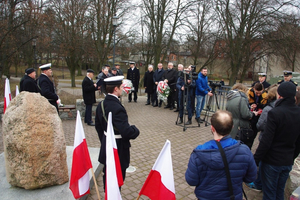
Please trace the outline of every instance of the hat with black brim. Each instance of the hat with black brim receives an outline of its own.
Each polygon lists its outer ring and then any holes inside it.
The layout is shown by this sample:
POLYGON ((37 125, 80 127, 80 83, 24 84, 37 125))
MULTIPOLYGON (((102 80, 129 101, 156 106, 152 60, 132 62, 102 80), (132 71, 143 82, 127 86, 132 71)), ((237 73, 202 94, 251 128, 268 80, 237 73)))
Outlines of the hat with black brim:
POLYGON ((104 79, 104 81, 106 84, 107 85, 121 85, 124 78, 124 76, 114 76, 112 77, 111 77, 104 79))
POLYGON ((51 69, 51 63, 47 63, 49 64, 45 64, 39 67, 39 69, 43 70, 41 71, 51 69))

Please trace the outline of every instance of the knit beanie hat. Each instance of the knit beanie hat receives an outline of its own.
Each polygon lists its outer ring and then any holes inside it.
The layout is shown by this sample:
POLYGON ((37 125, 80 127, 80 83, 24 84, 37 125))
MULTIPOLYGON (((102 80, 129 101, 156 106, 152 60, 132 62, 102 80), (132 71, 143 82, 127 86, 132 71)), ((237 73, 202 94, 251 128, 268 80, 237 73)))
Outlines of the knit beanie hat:
POLYGON ((285 98, 288 97, 294 97, 296 94, 296 88, 295 84, 294 84, 290 82, 282 82, 279 86, 277 90, 278 94, 283 97, 285 98))

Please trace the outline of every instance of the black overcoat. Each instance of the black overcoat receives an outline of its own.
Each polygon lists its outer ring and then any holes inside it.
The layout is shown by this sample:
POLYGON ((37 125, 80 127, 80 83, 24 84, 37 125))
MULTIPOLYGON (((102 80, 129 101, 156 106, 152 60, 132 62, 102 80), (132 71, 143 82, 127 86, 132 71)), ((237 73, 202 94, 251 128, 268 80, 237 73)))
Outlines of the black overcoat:
POLYGON ((168 84, 171 89, 175 89, 176 87, 176 83, 177 81, 176 76, 177 78, 177 73, 175 69, 174 71, 173 67, 171 70, 166 70, 162 77, 163 80, 167 79, 168 80, 168 84))
POLYGON ((140 74, 139 69, 135 67, 133 70, 130 68, 128 69, 127 74, 127 79, 131 80, 134 88, 134 91, 137 92, 138 90, 139 82, 140 78, 140 74))
POLYGON ((145 88, 145 93, 153 93, 154 90, 153 89, 155 84, 153 80, 153 76, 154 72, 152 70, 151 72, 147 71, 145 74, 144 79, 144 86, 146 89, 145 88))
POLYGON ((40 91, 37 85, 36 80, 35 80, 27 75, 23 77, 25 78, 24 79, 22 83, 21 91, 25 91, 30 92, 39 93, 40 91))
POLYGON ((96 89, 95 85, 94 87, 94 82, 86 76, 83 80, 82 83, 82 90, 84 102, 87 105, 93 105, 91 104, 96 103, 95 93, 96 89))
POLYGON ((58 111, 57 101, 58 99, 58 95, 56 94, 53 82, 51 81, 47 75, 43 74, 41 74, 37 82, 38 86, 39 86, 41 95, 48 99, 49 103, 56 107, 57 111, 58 111))
MULTIPOLYGON (((116 141, 121 167, 123 170, 129 167, 130 159, 130 153, 129 149, 131 145, 130 143, 130 139, 135 139, 139 134, 139 130, 135 126, 128 123, 128 118, 127 113, 125 109, 120 102, 118 98, 109 94, 105 98, 103 102, 105 115, 108 121, 108 116, 109 112, 112 112, 112 123, 115 130, 114 131, 115 135, 120 135, 123 137, 120 139, 116 139, 116 141)), ((101 147, 98 160, 101 163, 105 165, 106 163, 106 136, 104 135, 104 131, 107 131, 107 122, 103 116, 103 111, 102 113, 101 102, 97 107, 95 119, 95 127, 99 138, 101 143, 101 147)))

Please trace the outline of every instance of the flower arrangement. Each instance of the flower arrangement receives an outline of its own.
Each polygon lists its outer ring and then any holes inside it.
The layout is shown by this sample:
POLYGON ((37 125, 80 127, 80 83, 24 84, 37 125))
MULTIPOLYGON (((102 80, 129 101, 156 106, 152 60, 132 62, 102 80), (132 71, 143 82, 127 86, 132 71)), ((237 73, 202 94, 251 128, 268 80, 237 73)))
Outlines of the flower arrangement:
POLYGON ((131 80, 125 79, 124 78, 121 86, 123 87, 123 92, 127 94, 131 93, 132 90, 134 90, 133 84, 132 84, 131 80))
POLYGON ((160 81, 157 86, 157 90, 158 98, 164 101, 166 100, 170 93, 170 88, 166 82, 162 81, 160 81))

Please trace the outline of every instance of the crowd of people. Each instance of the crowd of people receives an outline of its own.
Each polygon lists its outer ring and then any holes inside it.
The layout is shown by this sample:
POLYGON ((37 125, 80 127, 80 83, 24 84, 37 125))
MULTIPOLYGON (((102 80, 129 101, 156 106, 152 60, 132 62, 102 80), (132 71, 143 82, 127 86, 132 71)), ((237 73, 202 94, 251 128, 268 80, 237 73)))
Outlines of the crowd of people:
MULTIPOLYGON (((211 131, 213 139, 195 148, 191 155, 185 175, 188 184, 195 187, 195 194, 198 199, 243 199, 242 183, 254 190, 263 191, 263 200, 284 199, 284 188, 295 159, 300 153, 300 125, 298 121, 300 117, 300 92, 296 82, 292 80, 292 72, 284 71, 284 79, 272 85, 266 82, 266 73, 260 73, 258 81, 253 83, 250 88, 241 83, 236 83, 226 95, 226 110, 216 111, 211 117, 211 131), (253 143, 259 132, 259 144, 254 154, 250 153, 253 143)), ((92 82, 95 72, 89 68, 82 82, 83 97, 86 108, 84 122, 95 127, 101 143, 101 149, 99 157, 99 162, 105 165, 105 147, 108 113, 112 112, 114 128, 123 177, 125 179, 126 169, 129 165, 130 157, 130 140, 137 138, 139 134, 139 129, 128 123, 128 117, 125 109, 120 101, 123 89, 122 82, 124 77, 119 65, 112 67, 105 65, 97 76, 97 83, 92 82), (95 119, 95 124, 92 120, 92 105, 96 102, 95 93, 98 89, 106 97, 97 107, 95 119)), ((169 85, 170 90, 165 108, 179 112, 179 124, 183 124, 183 116, 186 109, 188 117, 186 125, 192 124, 192 118, 195 114, 196 123, 202 123, 200 116, 205 103, 206 96, 212 97, 214 94, 208 83, 207 68, 203 67, 198 75, 193 74, 193 66, 185 67, 179 63, 177 72, 174 68, 173 63, 169 62, 165 71, 161 62, 154 71, 154 65, 149 65, 144 77, 144 85, 147 96, 146 104, 161 108, 163 100, 158 96, 157 87, 161 81, 169 85)), ((25 74, 20 83, 20 90, 24 91, 41 93, 58 111, 57 101, 59 97, 56 93, 52 78, 51 64, 47 64, 40 67, 42 71, 39 79, 35 81, 36 71, 32 68, 26 69, 25 74)), ((132 84, 131 92, 128 96, 128 102, 137 102, 138 96, 137 94, 140 80, 140 73, 134 62, 130 62, 127 74, 127 79, 131 80, 132 84)), ((103 179, 105 188, 105 166, 103 179)))

